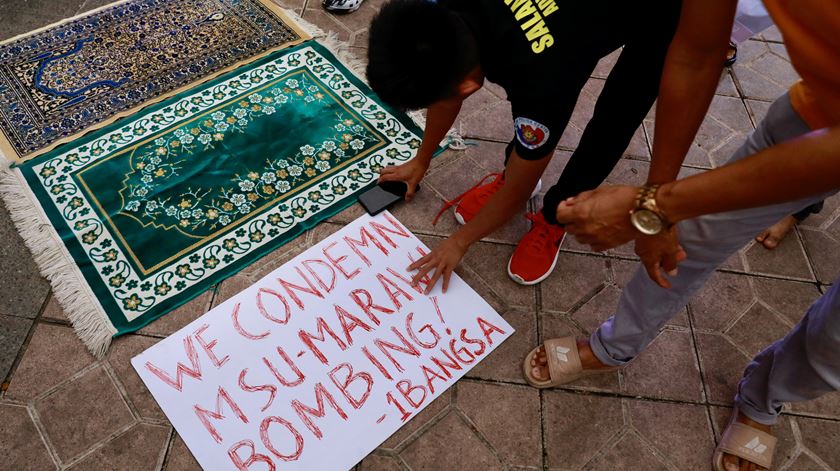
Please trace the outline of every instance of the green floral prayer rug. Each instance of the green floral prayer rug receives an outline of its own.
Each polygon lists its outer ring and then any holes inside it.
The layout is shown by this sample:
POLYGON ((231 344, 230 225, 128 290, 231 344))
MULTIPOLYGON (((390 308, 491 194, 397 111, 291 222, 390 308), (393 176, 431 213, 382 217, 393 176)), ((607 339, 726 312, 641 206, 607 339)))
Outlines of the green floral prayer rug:
POLYGON ((412 159, 421 142, 421 131, 406 115, 381 104, 368 87, 321 45, 312 41, 274 54, 151 107, 138 114, 15 167, 3 174, 0 191, 30 249, 80 336, 95 353, 104 353, 111 337, 138 329, 356 201, 357 194, 374 183, 380 168, 412 159))
POLYGON ((15 161, 32 157, 80 136, 86 131, 103 126, 150 103, 173 95, 198 81, 212 77, 276 50, 303 42, 309 36, 270 0, 130 0, 120 2, 0 43, 0 155, 15 161))

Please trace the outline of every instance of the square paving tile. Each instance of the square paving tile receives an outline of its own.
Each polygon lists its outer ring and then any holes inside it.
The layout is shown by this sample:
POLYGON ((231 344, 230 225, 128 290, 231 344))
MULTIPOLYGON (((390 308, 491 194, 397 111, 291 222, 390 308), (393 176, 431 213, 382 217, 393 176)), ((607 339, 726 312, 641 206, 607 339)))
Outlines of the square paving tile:
POLYGON ((180 435, 176 434, 168 453, 164 470, 169 471, 200 471, 201 468, 187 447, 180 435))
POLYGON ((463 381, 458 384, 458 406, 496 450, 507 465, 540 468, 542 464, 542 458, 540 424, 540 401, 538 389, 526 386, 498 385, 463 381))
POLYGON ((785 237, 775 249, 767 250, 762 244, 754 243, 746 250, 745 255, 748 266, 748 272, 786 277, 807 280, 814 280, 802 245, 795 233, 790 233, 789 237, 785 237))
POLYGON ((634 360, 623 371, 625 392, 633 395, 675 400, 698 401, 703 400, 703 391, 700 373, 695 357, 690 333, 670 330, 666 329, 634 360))
POLYGON ((85 0, 4 0, 0 5, 0 18, 9 19, 0 23, 0 40, 4 40, 33 30, 75 15, 83 4, 85 0))
POLYGON ((35 403, 34 407, 43 424, 48 437, 62 462, 66 463, 95 445, 133 423, 134 418, 112 381, 102 367, 98 367, 71 382, 67 383, 48 396, 35 403))
MULTIPOLYGON (((42 278, 30 252, 17 232, 4 205, 0 201, 0 238, 3 242, 0 246, 0 264, 3 268, 3 276, 0 276, 0 315, 9 315, 34 319, 40 313, 49 292, 49 283, 42 278)), ((0 12, 0 18, 4 17, 0 12)))
POLYGON ((677 404, 660 402, 627 400, 625 403, 633 426, 646 441, 656 450, 659 455, 664 457, 674 469, 689 469, 693 470, 708 469, 710 464, 714 447, 714 438, 705 407, 685 404, 677 404))
POLYGON ((604 448, 610 446, 620 438, 619 434, 623 428, 624 424, 621 401, 612 398, 555 391, 545 391, 544 396, 544 410, 543 414, 547 465, 548 469, 580 469, 596 456, 604 448))
POLYGON ((96 361, 70 327, 40 323, 36 326, 31 340, 15 373, 10 382, 10 387, 7 393, 8 398, 21 401, 28 401, 69 379, 78 372, 96 361))
POLYGON ((211 288, 185 304, 157 319, 138 331, 138 333, 157 336, 167 336, 179 330, 208 311, 214 294, 215 289, 211 288))
POLYGON ((429 430, 403 450, 400 455, 410 468, 419 470, 454 469, 468 469, 499 470, 504 469, 501 461, 464 421, 457 412, 452 411, 441 420, 432 426, 429 430))
POLYGON ((29 319, 0 315, 0 377, 0 381, 4 381, 8 374, 27 336, 33 321, 29 319))
POLYGON ((164 421, 166 417, 130 362, 131 358, 139 354, 158 342, 160 340, 138 335, 128 335, 115 339, 110 348, 107 359, 127 393, 127 398, 133 405, 141 418, 164 421))
POLYGON ((3 468, 10 470, 20 470, 27 469, 38 470, 57 469, 50 456, 45 443, 38 432, 26 408, 21 406, 6 404, 0 404, 0 451, 3 468))
POLYGON ((115 438, 73 466, 69 469, 74 471, 125 470, 131 469, 133 471, 156 470, 163 457, 170 433, 170 428, 166 427, 144 424, 137 424, 129 430, 115 438))

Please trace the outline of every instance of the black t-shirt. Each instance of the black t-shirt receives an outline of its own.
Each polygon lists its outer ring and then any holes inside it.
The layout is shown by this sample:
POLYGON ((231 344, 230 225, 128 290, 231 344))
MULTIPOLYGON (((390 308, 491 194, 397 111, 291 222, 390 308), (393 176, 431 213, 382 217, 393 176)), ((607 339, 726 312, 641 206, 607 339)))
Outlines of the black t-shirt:
POLYGON ((519 156, 526 159, 538 159, 552 154, 563 132, 578 93, 598 60, 620 44, 609 47, 600 40, 599 29, 616 27, 606 23, 617 14, 605 15, 603 9, 617 3, 600 0, 441 0, 439 3, 457 12, 464 20, 477 38, 481 66, 487 80, 498 84, 504 88, 512 107, 516 150, 519 156))

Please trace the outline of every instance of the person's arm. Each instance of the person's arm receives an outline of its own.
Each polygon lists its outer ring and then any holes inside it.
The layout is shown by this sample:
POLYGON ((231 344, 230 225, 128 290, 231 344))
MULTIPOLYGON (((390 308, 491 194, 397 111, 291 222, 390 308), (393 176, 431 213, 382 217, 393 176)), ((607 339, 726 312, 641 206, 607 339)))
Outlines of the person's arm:
MULTIPOLYGON (((773 146, 758 153, 722 167, 662 185, 655 196, 657 204, 671 223, 703 215, 779 203, 826 192, 840 187, 840 125, 829 129, 815 131, 797 139, 773 146)), ((592 246, 598 250, 606 250, 637 238, 641 234, 632 226, 628 214, 633 207, 638 188, 627 186, 606 186, 580 195, 559 204, 557 218, 568 222, 565 228, 581 242, 592 246)))
POLYGON ((404 164, 383 168, 380 174, 379 182, 390 181, 403 181, 407 183, 408 187, 405 200, 412 200, 417 186, 424 176, 430 164, 436 150, 454 123, 460 111, 463 101, 462 97, 455 97, 439 101, 428 107, 425 128, 421 145, 415 157, 404 164))
POLYGON ((678 28, 668 52, 662 76, 656 109, 655 128, 651 166, 648 178, 649 183, 665 183, 674 180, 700 126, 706 113, 719 81, 723 60, 731 31, 737 0, 720 0, 711 2, 704 0, 684 0, 678 28))
POLYGON ((758 153, 723 167, 663 185, 657 193, 656 200, 671 223, 707 214, 768 205, 794 200, 840 188, 840 125, 832 128, 812 132, 803 137, 770 147, 758 153))
POLYGON ((433 275, 427 287, 428 294, 442 276, 443 282, 443 292, 447 290, 451 274, 470 246, 508 222, 525 204, 550 160, 550 154, 541 159, 527 160, 520 157, 514 148, 505 169, 505 184, 490 198, 486 204, 471 221, 463 226, 455 233, 435 247, 432 251, 409 266, 408 270, 419 270, 412 280, 415 284, 433 270, 433 275))

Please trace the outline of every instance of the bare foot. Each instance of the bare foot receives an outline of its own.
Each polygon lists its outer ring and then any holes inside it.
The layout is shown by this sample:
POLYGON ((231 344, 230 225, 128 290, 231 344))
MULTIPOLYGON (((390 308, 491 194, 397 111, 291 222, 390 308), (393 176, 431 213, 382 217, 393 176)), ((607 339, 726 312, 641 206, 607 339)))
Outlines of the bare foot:
POLYGON ((761 243, 769 250, 775 249, 797 222, 796 218, 792 216, 788 216, 783 219, 764 231, 758 236, 756 237, 756 241, 761 243))
MULTIPOLYGON (((727 471, 764 471, 766 469, 748 461, 729 454, 724 454, 723 459, 724 469, 727 471)), ((771 427, 754 421, 739 412, 736 421, 770 434, 771 427)))
MULTIPOLYGON (((549 369, 545 352, 544 345, 541 345, 534 356, 531 361, 531 373, 534 378, 540 381, 546 381, 550 379, 549 369)), ((586 370, 591 369, 610 368, 596 358, 589 345, 589 341, 578 339, 577 344, 582 366, 586 370)))

